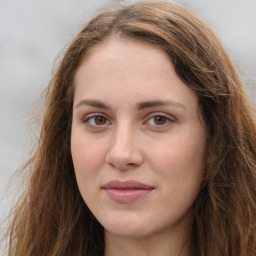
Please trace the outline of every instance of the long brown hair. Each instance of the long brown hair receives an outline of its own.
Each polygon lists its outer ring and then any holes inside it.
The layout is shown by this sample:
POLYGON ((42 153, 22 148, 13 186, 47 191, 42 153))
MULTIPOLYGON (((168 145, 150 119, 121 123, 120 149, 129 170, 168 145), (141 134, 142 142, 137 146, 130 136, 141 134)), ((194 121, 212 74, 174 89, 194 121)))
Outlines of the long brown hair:
POLYGON ((207 164, 201 189, 193 207, 194 217, 191 256, 256 256, 256 128, 253 110, 249 99, 246 95, 236 70, 221 44, 210 29, 192 13, 182 6, 164 1, 147 1, 129 5, 120 5, 104 10, 89 22, 76 37, 71 44, 50 83, 47 90, 44 115, 39 139, 34 153, 27 165, 32 173, 25 191, 15 209, 12 223, 10 227, 9 256, 80 255, 98 256, 104 254, 104 230, 88 209, 81 197, 76 183, 70 151, 70 141, 74 84, 73 82, 76 71, 89 49, 114 35, 124 38, 144 41, 158 46, 168 53, 180 78, 195 91, 198 96, 200 106, 208 131, 207 164))

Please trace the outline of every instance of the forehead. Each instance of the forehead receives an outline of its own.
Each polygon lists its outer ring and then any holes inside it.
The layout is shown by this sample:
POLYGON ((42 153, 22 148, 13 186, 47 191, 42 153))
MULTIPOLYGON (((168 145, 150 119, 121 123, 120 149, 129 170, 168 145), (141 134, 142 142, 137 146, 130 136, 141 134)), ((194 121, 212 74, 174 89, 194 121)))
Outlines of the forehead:
MULTIPOLYGON (((148 67, 157 69, 162 68, 167 66, 165 65, 158 65, 165 60, 165 64, 171 65, 172 62, 170 57, 168 55, 160 46, 151 44, 147 42, 141 40, 129 38, 117 37, 113 36, 94 46, 89 49, 81 65, 86 64, 88 67, 90 63, 97 65, 107 64, 108 65, 103 67, 106 69, 110 65, 119 63, 125 65, 131 69, 135 64, 148 67)), ((138 66, 135 67, 138 68, 138 66)))
POLYGON ((142 41, 123 38, 118 38, 114 37, 106 40, 91 48, 87 53, 84 59, 78 69, 75 76, 75 84, 79 83, 83 80, 98 81, 102 78, 110 84, 109 82, 114 79, 121 79, 127 84, 128 82, 137 83, 141 80, 145 81, 154 78, 154 80, 161 79, 163 75, 168 75, 168 78, 176 72, 170 72, 170 69, 174 69, 171 61, 168 55, 159 47, 142 41), (159 75, 161 72, 161 78, 159 75))
POLYGON ((127 101, 130 99, 141 101, 156 99, 166 100, 169 96, 175 98, 172 100, 182 100, 189 104, 191 99, 195 105, 195 95, 190 88, 186 86, 178 76, 168 54, 159 47, 150 44, 145 42, 121 39, 111 39, 101 43, 90 50, 77 71, 75 78, 75 99, 78 97, 100 97, 104 99, 113 101, 117 98, 127 101))

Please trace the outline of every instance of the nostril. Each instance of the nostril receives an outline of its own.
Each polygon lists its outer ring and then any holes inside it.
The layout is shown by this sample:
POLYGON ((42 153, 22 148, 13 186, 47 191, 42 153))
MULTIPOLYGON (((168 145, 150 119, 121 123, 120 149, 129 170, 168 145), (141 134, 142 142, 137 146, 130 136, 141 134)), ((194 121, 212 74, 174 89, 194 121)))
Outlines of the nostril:
POLYGON ((119 163, 116 162, 114 163, 109 162, 109 163, 112 167, 117 168, 121 170, 129 169, 137 167, 136 166, 136 164, 134 163, 125 163, 127 164, 119 163))
POLYGON ((137 165, 134 163, 128 163, 127 166, 129 167, 133 167, 137 165))

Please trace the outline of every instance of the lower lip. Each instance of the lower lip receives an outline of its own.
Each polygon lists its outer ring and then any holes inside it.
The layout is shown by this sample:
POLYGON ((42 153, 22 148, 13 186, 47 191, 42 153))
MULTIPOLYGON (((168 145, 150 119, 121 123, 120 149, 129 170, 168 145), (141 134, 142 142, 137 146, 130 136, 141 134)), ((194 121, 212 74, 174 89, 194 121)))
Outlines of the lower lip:
POLYGON ((154 190, 152 189, 121 189, 107 188, 109 189, 104 189, 104 190, 109 197, 114 201, 121 203, 128 203, 136 201, 146 196, 152 192, 154 190))

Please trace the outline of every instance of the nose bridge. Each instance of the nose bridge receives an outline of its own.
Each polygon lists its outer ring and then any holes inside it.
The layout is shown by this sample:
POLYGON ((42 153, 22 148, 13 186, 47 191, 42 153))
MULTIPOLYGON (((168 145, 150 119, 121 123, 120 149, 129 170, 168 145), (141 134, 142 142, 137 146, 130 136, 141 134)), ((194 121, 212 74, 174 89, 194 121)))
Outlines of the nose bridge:
POLYGON ((143 160, 142 155, 138 147, 139 143, 137 142, 138 138, 136 130, 131 124, 127 122, 123 122, 123 123, 117 126, 113 134, 112 133, 112 138, 111 145, 107 154, 107 162, 121 169, 141 164, 143 160))
MULTIPOLYGON (((130 147, 132 146, 133 140, 134 134, 135 136, 133 129, 130 124, 125 123, 123 124, 118 126, 115 132, 113 142, 113 148, 114 146, 117 150, 121 150, 121 152, 128 152, 132 149, 130 147)), ((134 147, 134 144, 133 145, 134 147)))

